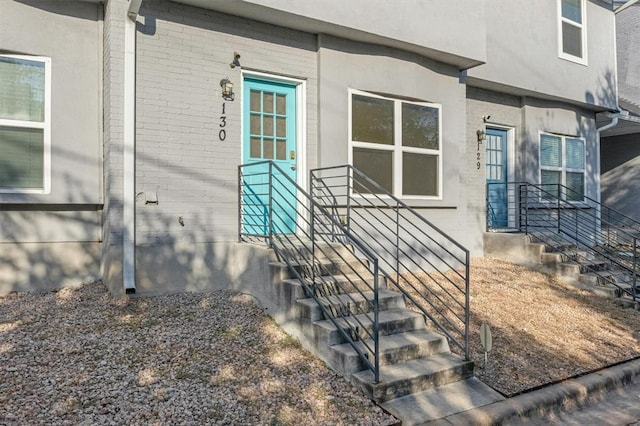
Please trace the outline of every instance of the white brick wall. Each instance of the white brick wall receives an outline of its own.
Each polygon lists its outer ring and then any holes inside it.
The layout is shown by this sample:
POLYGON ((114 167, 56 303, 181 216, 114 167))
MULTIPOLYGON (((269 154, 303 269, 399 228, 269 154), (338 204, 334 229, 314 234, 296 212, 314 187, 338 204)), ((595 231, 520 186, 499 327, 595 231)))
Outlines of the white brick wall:
POLYGON ((136 228, 138 244, 169 243, 179 240, 199 242, 232 241, 237 239, 237 167, 241 162, 241 76, 239 68, 230 69, 234 51, 241 53, 240 62, 245 68, 307 80, 307 160, 312 167, 316 161, 316 36, 219 13, 162 1, 145 1, 141 12, 145 24, 139 28, 137 42, 137 74, 136 193, 155 192, 159 201, 158 205, 145 204, 142 194, 137 204, 136 228), (235 84, 236 101, 225 101, 221 98, 219 81, 226 76, 235 84), (226 140, 220 141, 218 137, 222 102, 226 103, 226 140), (178 223, 178 216, 184 217, 184 227, 178 223))

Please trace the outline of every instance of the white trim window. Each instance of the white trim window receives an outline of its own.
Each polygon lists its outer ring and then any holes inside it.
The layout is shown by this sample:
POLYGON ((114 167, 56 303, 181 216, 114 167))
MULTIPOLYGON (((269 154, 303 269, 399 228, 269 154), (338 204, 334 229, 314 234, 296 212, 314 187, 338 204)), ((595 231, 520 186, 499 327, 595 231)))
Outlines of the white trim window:
POLYGON ((585 185, 585 165, 586 161, 585 150, 585 140, 581 138, 540 133, 540 185, 548 194, 543 194, 542 199, 552 199, 551 194, 555 195, 558 190, 564 200, 580 202, 584 201, 585 185), (567 188, 559 190, 558 184, 563 185, 567 188))
POLYGON ((50 58, 17 55, 0 54, 0 193, 50 193, 50 123, 51 63, 50 58))
MULTIPOLYGON (((349 90, 349 107, 350 115, 349 130, 350 134, 349 159, 350 163, 397 197, 424 199, 442 199, 442 164, 441 105, 431 103, 402 100, 355 90, 349 90)), ((365 188, 356 188, 362 192, 370 192, 365 188)))
POLYGON ((587 65, 587 51, 586 44, 587 40, 586 33, 586 0, 558 0, 558 13, 559 57, 565 59, 587 65))

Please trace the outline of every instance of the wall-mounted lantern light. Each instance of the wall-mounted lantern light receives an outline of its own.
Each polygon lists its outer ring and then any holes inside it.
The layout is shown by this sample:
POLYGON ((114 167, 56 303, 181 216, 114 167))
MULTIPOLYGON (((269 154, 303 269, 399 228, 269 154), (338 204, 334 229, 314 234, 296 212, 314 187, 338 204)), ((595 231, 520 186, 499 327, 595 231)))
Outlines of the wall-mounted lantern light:
POLYGON ((222 95, 223 99, 230 101, 234 101, 233 83, 227 78, 225 78, 220 81, 220 85, 222 89, 222 95))
POLYGON ((486 135, 485 131, 481 130, 477 130, 476 135, 477 133, 477 139, 478 143, 482 143, 486 139, 486 135))

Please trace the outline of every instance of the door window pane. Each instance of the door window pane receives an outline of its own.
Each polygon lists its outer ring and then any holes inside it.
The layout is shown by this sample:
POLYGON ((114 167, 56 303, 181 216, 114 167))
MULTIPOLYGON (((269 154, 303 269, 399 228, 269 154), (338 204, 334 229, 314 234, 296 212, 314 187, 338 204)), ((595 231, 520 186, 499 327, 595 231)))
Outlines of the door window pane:
POLYGON ((253 137, 251 138, 250 139, 250 157, 255 158, 261 158, 261 139, 259 138, 253 137))
POLYGON ((404 152, 403 155, 403 166, 402 170, 403 180, 403 195, 434 196, 438 195, 438 188, 439 184, 438 179, 438 157, 433 155, 428 155, 409 153, 404 152))
POLYGON ((286 113, 286 96, 284 95, 278 94, 276 97, 276 113, 281 115, 285 115, 286 113))
POLYGON ((287 121, 286 117, 277 117, 276 120, 276 136, 281 137, 285 137, 287 136, 286 131, 286 121, 287 121))
POLYGON ((261 110, 261 96, 260 92, 255 90, 251 90, 250 93, 250 110, 256 112, 260 112, 261 110))
POLYGON ((276 143, 276 159, 279 160, 286 160, 286 141, 282 140, 277 140, 276 143))
POLYGON ((43 187, 44 157, 44 138, 42 129, 14 128, 8 128, 0 127, 0 187, 36 189, 43 187))
POLYGON ((274 118, 273 116, 264 116, 263 119, 263 135, 269 136, 273 136, 274 134, 274 126, 273 122, 274 118))
MULTIPOLYGON (((393 153, 390 151, 375 150, 359 148, 353 148, 353 166, 361 171, 389 192, 393 191, 392 181, 393 169, 393 153)), ((371 192, 375 192, 374 188, 366 188, 361 185, 355 185, 355 189, 360 192, 366 193, 371 192)))
POLYGON ((263 141, 263 158, 266 159, 273 159, 274 157, 274 140, 265 138, 263 141))
POLYGON ((354 141, 357 141, 393 145, 394 127, 394 119, 393 117, 394 105, 393 101, 365 96, 353 95, 352 100, 352 137, 354 141))
POLYGON ((402 142, 403 146, 413 147, 438 150, 439 148, 439 109, 421 105, 402 103, 402 142))
POLYGON ((261 134, 260 115, 258 114, 251 114, 250 117, 250 133, 256 135, 257 135, 261 134))
POLYGON ((263 111, 266 113, 273 113, 274 111, 274 95, 273 93, 263 92, 263 111))

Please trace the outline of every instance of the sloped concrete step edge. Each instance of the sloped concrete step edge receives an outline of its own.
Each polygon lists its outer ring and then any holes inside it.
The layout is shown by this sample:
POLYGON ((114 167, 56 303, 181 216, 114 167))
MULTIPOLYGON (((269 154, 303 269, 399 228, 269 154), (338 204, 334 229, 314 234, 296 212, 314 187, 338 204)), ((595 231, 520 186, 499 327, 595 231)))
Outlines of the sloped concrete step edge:
POLYGON ((438 419, 494 403, 505 399, 502 395, 474 377, 425 391, 394 399, 380 405, 401 421, 403 426, 412 426, 423 425, 438 419))
POLYGON ((604 393, 618 388, 630 383, 640 381, 640 359, 634 360, 547 387, 463 412, 451 415, 433 422, 425 423, 430 426, 473 425, 486 426, 499 424, 506 425, 516 425, 525 424, 527 420, 561 411, 565 407, 570 405, 579 407, 587 405, 601 398, 604 393))

